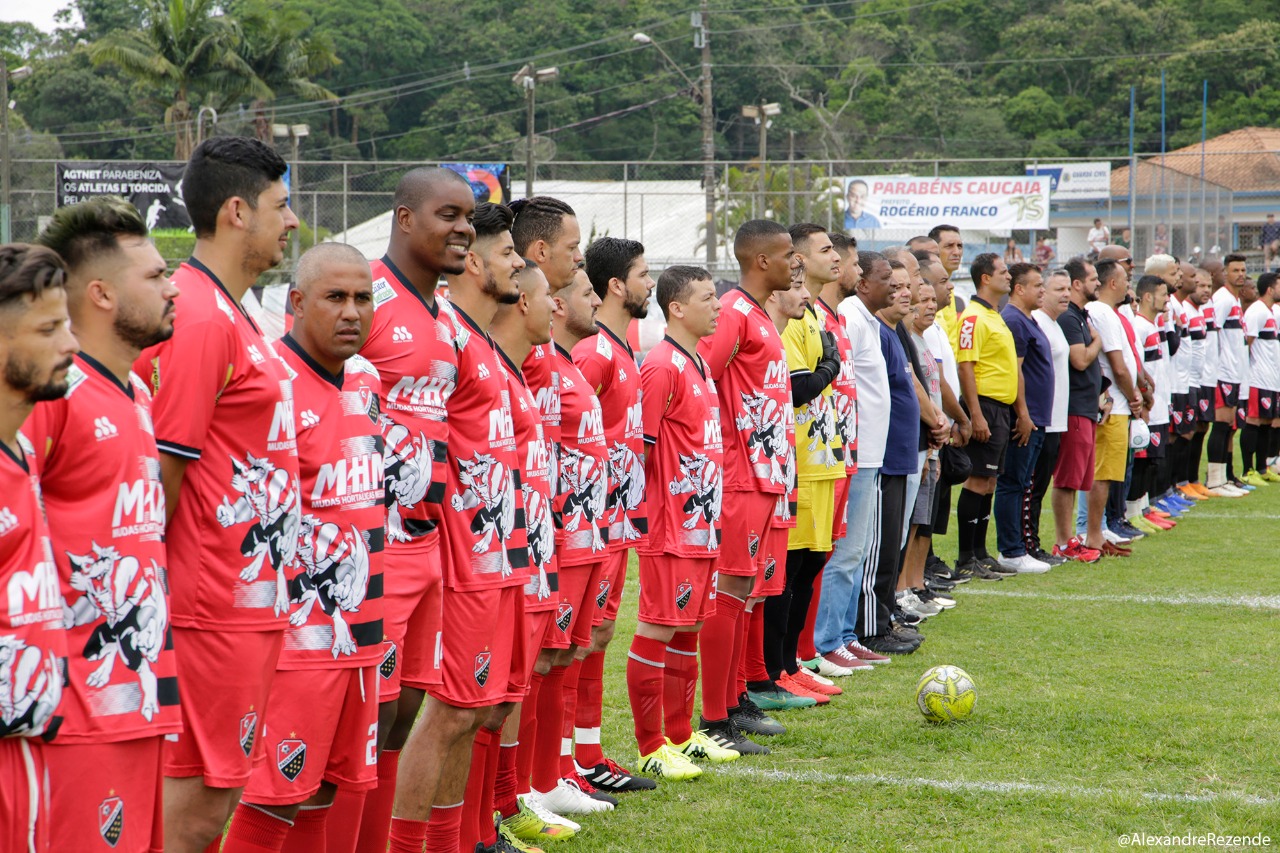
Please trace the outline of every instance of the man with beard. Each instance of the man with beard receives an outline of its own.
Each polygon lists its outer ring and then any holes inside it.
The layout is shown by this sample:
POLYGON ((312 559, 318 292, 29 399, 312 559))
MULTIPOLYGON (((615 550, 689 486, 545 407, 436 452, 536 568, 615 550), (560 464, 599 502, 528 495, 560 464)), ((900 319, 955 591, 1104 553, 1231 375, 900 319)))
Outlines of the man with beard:
POLYGON ((291 231, 297 226, 283 177, 287 165, 271 148, 251 138, 215 137, 196 147, 184 174, 181 188, 196 236, 194 254, 172 277, 183 296, 177 307, 173 338, 144 351, 133 367, 153 392, 152 412, 168 520, 166 536, 174 646, 185 684, 181 698, 183 731, 165 748, 165 850, 197 853, 219 837, 262 750, 262 724, 288 617, 288 578, 295 569, 299 517, 298 470, 292 389, 288 370, 240 302, 262 273, 282 262, 291 231))
POLYGON ((131 368, 141 351, 172 336, 177 292, 136 208, 119 197, 100 197, 59 209, 39 239, 67 263, 67 305, 82 349, 68 375, 71 388, 64 398, 39 404, 23 431, 33 442, 67 612, 69 665, 64 719, 57 742, 46 751, 52 779, 53 848, 86 850, 102 842, 102 816, 118 809, 115 849, 127 851, 157 850, 163 843, 163 738, 181 730, 176 671, 168 623, 168 595, 161 579, 166 566, 164 505, 156 444, 150 428, 150 394, 131 368), (126 702, 105 701, 126 691, 137 698, 126 702), (87 448, 93 448, 93 464, 84 465, 87 448))
POLYGON ((604 754, 600 743, 605 652, 613 636, 631 549, 640 545, 646 537, 644 449, 639 368, 627 340, 631 321, 647 317, 650 296, 656 286, 644 257, 644 246, 635 240, 605 237, 597 239, 585 252, 586 272, 601 303, 597 311, 598 334, 581 340, 573 349, 573 360, 599 399, 608 450, 608 495, 609 549, 603 575, 595 592, 598 607, 590 652, 581 664, 574 735, 577 768, 592 785, 606 791, 646 790, 657 786, 649 779, 634 776, 604 754))
POLYGON ((1213 415, 1213 402, 1211 394, 1206 394, 1206 343, 1208 339, 1208 320, 1205 313, 1207 307, 1210 312, 1211 281, 1209 273, 1203 269, 1194 267, 1184 271, 1178 290, 1180 309, 1185 318, 1186 338, 1179 352, 1185 354, 1188 383, 1188 411, 1185 419, 1192 427, 1182 459, 1183 468, 1175 472, 1180 491, 1189 499, 1208 499, 1212 497, 1199 479, 1199 468, 1205 441, 1213 415))
POLYGON ((383 551, 386 516, 378 397, 381 381, 372 365, 357 353, 367 339, 374 315, 372 281, 368 263, 358 250, 341 243, 321 243, 307 251, 299 261, 289 298, 294 320, 291 330, 272 346, 291 369, 295 394, 303 520, 299 538, 299 572, 290 584, 291 616, 265 716, 269 760, 256 766, 233 818, 223 850, 229 853, 325 849, 334 853, 353 853, 355 833, 326 840, 328 818, 337 790, 364 791, 376 785, 377 668, 383 653, 383 551))
POLYGON ((1208 462, 1206 485, 1209 490, 1231 493, 1221 487, 1228 485, 1239 491, 1242 484, 1233 482, 1231 475, 1234 434, 1242 384, 1247 378, 1248 350, 1245 340, 1241 295, 1247 276, 1245 255, 1229 254, 1223 260, 1225 275, 1224 285, 1213 294, 1214 315, 1218 330, 1216 388, 1214 403, 1215 419, 1208 438, 1208 462))
POLYGON ((1059 454, 1062 439, 1067 427, 1070 396, 1070 347, 1057 320, 1070 306, 1070 274, 1060 269, 1048 274, 1044 281, 1044 292, 1040 306, 1031 313, 1048 341, 1053 364, 1053 387, 1051 415, 1044 442, 1033 472, 1031 486, 1024 492, 1023 537, 1028 554, 1054 567, 1066 563, 1066 558, 1049 553, 1042 548, 1040 534, 1041 509, 1059 454))
MULTIPOLYGON (((58 582, 31 444, 20 428, 38 402, 61 399, 69 389, 68 375, 78 345, 69 328, 63 262, 51 249, 23 244, 0 245, 0 455, 0 492, 11 527, 0 541, 0 584, 36 590, 56 590, 58 582)), ((9 606, 0 611, 0 671, 5 693, 0 720, 0 771, 8 781, 0 790, 0 847, 7 850, 50 851, 50 783, 44 752, 62 722, 57 713, 68 656, 61 597, 55 592, 51 595, 21 593, 9 596, 9 606)))

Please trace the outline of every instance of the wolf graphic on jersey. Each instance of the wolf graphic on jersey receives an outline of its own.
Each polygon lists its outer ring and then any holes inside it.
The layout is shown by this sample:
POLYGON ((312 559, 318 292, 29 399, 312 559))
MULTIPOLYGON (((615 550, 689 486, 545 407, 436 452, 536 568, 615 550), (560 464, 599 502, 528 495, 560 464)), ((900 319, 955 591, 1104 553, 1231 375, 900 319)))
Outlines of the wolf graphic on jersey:
POLYGON ((489 551, 495 537, 502 551, 502 576, 507 577, 514 571, 507 554, 506 542, 514 528, 515 518, 514 485, 508 468, 491 455, 476 452, 472 459, 459 458, 459 483, 463 490, 450 498, 450 505, 457 513, 479 507, 472 521, 471 531, 479 537, 472 549, 475 554, 483 554, 489 551))
POLYGON ((548 502, 542 494, 528 484, 522 484, 521 489, 524 501, 529 554, 539 573, 537 592, 538 599, 542 600, 551 596, 546 569, 554 553, 554 523, 548 502))
POLYGON ((290 582, 290 601, 298 606, 290 616, 290 623, 297 628, 305 625, 317 603, 323 612, 331 618, 333 630, 332 653, 334 658, 357 653, 357 645, 342 613, 357 613, 366 596, 370 571, 370 555, 363 535, 355 526, 344 532, 336 523, 323 522, 314 515, 305 515, 301 520, 298 547, 299 562, 303 570, 290 582))
POLYGON ((641 535, 630 520, 628 513, 637 510, 643 501, 645 488, 645 475, 643 462, 633 450, 623 442, 615 442, 608 452, 609 480, 617 485, 608 494, 609 520, 611 524, 621 520, 624 541, 640 539, 641 535))
POLYGON ((431 484, 432 472, 432 444, 421 431, 415 438, 406 427, 383 415, 381 420, 384 442, 384 474, 388 508, 387 535, 391 541, 406 542, 412 537, 406 532, 400 510, 416 506, 425 498, 431 484))
POLYGON ((224 494, 223 502, 216 510, 217 521, 225 528, 253 521, 241 544, 241 553, 252 560, 240 573, 241 579, 252 584, 260 576, 264 561, 269 561, 276 573, 276 593, 274 607, 276 615, 283 615, 288 609, 286 570, 294 562, 297 548, 299 520, 299 498, 297 484, 290 480, 287 472, 277 468, 268 460, 247 454, 245 463, 231 456, 236 473, 232 477, 232 488, 241 493, 234 503, 224 494))
POLYGON ((742 393, 742 411, 735 419, 736 427, 740 432, 750 430, 746 443, 751 453, 752 465, 758 465, 762 456, 769 461, 769 481, 781 485, 788 485, 785 468, 785 457, 788 443, 782 411, 776 401, 761 392, 742 393))
POLYGON ((704 454, 696 453, 692 455, 679 454, 681 479, 674 480, 668 485, 671 495, 689 494, 682 510, 690 516, 682 525, 687 530, 695 529, 700 521, 708 526, 707 548, 714 551, 717 547, 716 526, 721 514, 722 500, 722 480, 720 467, 704 454))
POLYGON ((0 635, 0 737, 12 735, 37 735, 43 733, 53 716, 61 697, 62 675, 57 658, 52 651, 44 656, 39 648, 28 646, 15 635, 0 635))
POLYGON ((597 523, 604 513, 606 485, 602 471, 596 459, 576 449, 562 447, 562 456, 560 470, 560 491, 568 493, 562 511, 565 531, 576 532, 584 521, 591 532, 591 551, 599 551, 605 549, 605 542, 597 523))
MULTIPOLYGON (((836 428, 843 444, 847 447, 851 444, 857 428, 856 413, 856 404, 853 399, 843 394, 835 394, 832 399, 832 406, 836 428)), ((850 452, 846 448, 846 455, 850 452)))
POLYGON ((87 686, 102 688, 109 683, 116 660, 121 658, 127 667, 137 673, 142 693, 140 712, 148 722, 159 710, 157 679, 151 668, 157 661, 166 641, 169 619, 167 598, 160 584, 161 567, 152 560, 148 569, 132 556, 122 557, 113 546, 101 547, 93 541, 90 554, 82 555, 67 553, 72 569, 69 582, 72 589, 84 594, 72 603, 64 603, 64 623, 67 629, 103 618, 104 622, 92 631, 83 649, 85 659, 103 661, 86 679, 87 686))
POLYGON ((806 449, 810 452, 813 464, 821 464, 828 468, 833 467, 839 463, 829 445, 835 436, 835 423, 832 408, 828 397, 821 394, 796 412, 795 418, 797 426, 808 424, 808 436, 810 440, 806 449))

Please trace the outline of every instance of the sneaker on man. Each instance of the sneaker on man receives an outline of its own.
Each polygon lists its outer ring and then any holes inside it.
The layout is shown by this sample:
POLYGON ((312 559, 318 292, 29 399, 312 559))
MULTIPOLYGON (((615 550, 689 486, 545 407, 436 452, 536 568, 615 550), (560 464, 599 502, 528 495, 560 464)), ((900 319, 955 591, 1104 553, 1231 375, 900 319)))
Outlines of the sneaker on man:
POLYGON ((1102 534, 1105 541, 1113 545, 1124 546, 1130 544, 1133 540, 1120 534, 1116 530, 1109 526, 1104 525, 1102 528, 1102 534))
POLYGON ((566 778, 570 786, 575 786, 593 800, 606 803, 613 807, 619 805, 619 799, 595 787, 580 773, 575 771, 566 778))
POLYGON ((886 655, 903 655, 913 653, 919 646, 897 638, 891 633, 862 638, 861 642, 867 648, 875 652, 886 655))
POLYGON ((637 765, 641 772, 659 778, 674 781, 686 781, 700 777, 704 771, 683 753, 672 748, 668 743, 664 743, 648 755, 640 755, 637 765))
MULTIPOLYGON (((535 806, 529 802, 528 795, 517 799, 518 805, 517 812, 501 821, 501 825, 510 830, 512 834, 523 841, 535 844, 548 841, 562 841, 574 837, 580 826, 557 816, 558 821, 554 823, 541 816, 538 811, 546 812, 540 805, 535 806)), ((548 812, 547 817, 553 817, 548 812)))
POLYGON ((765 713, 760 707, 756 705, 747 692, 739 694, 737 705, 728 709, 730 719, 737 728, 746 734, 769 736, 785 734, 786 728, 776 720, 765 713))
POLYGON ((1006 576, 1012 575, 1016 573, 1000 565, 1000 563, 998 559, 989 555, 981 555, 974 557, 977 561, 991 571, 1006 576))
POLYGON ((667 738, 667 743, 671 748, 696 761, 705 761, 711 763, 726 763, 737 759, 742 756, 739 752, 722 746, 703 731, 699 730, 693 732, 689 740, 681 744, 674 744, 667 738))
POLYGON ((1066 563, 1067 559, 1045 551, 1039 547, 1029 553, 1038 560, 1046 563, 1052 567, 1060 566, 1066 563))
POLYGON ((957 565, 957 571, 970 577, 982 580, 993 581, 1003 580, 1004 575, 990 570, 986 565, 974 558, 970 558, 957 565))
POLYGON ((627 792, 643 790, 651 790, 657 787, 653 780, 631 774, 625 768, 606 757, 603 763, 587 768, 575 764, 580 774, 597 789, 612 792, 627 792))
POLYGON ((552 812, 559 815, 583 815, 612 810, 614 806, 604 801, 594 799, 578 786, 567 779, 560 778, 553 789, 547 792, 535 792, 542 805, 552 812))
POLYGON ((1100 550, 1089 548, 1082 543, 1079 538, 1073 537, 1068 542, 1066 546, 1054 545, 1054 555, 1069 560, 1087 563, 1095 563, 1099 561, 1102 555, 1100 550))
POLYGON ((1122 546, 1114 544, 1109 541, 1104 541, 1101 552, 1102 556, 1129 557, 1132 555, 1132 549, 1122 546))
POLYGON ((927 603, 937 606, 945 610, 954 608, 957 604, 956 600, 948 595, 930 590, 926 588, 924 589, 912 589, 916 596, 927 603))
POLYGON ((839 678, 851 675, 853 670, 840 663, 828 653, 827 655, 820 655, 809 661, 805 661, 802 665, 807 669, 828 678, 839 678))
POLYGON ((846 644, 844 648, 850 655, 862 662, 873 665, 886 664, 891 663, 891 658, 885 655, 880 654, 867 648, 856 639, 846 644))
POLYGON ((1011 570, 1018 574, 1038 574, 1048 572, 1050 567, 1047 563, 1043 563, 1027 554, 1014 557, 1007 557, 1001 556, 1000 563, 1003 568, 1011 570))
POLYGON ((550 825, 567 828, 576 833, 582 829, 581 825, 565 816, 555 813, 546 807, 537 793, 531 790, 527 793, 517 796, 518 803, 529 810, 538 818, 550 825))
POLYGON ((954 581, 928 575, 924 575, 924 587, 931 591, 947 593, 954 590, 958 584, 954 581))
POLYGON ((924 619, 937 615, 941 612, 941 608, 936 606, 927 604, 919 599, 911 590, 904 590, 896 593, 895 598, 898 608, 905 613, 914 615, 924 619))

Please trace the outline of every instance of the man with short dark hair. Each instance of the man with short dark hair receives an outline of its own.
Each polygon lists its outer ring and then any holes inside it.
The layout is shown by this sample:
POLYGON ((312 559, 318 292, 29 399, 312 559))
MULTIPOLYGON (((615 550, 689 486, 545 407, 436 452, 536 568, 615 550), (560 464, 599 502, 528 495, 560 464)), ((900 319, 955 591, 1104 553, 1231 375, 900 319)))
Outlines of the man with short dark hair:
POLYGON ((1031 314, 1041 303, 1044 292, 1042 276, 1035 264, 1019 263, 1008 268, 1012 283, 1008 304, 1000 313, 1013 336, 1017 361, 1017 394, 1013 406, 1016 420, 1002 470, 997 479, 993 504, 997 531, 997 541, 1000 565, 1020 573, 1044 573, 1051 565, 1027 553, 1022 527, 1023 493, 1028 488, 1053 414, 1054 368, 1048 339, 1031 314))
POLYGON ((150 394, 131 368, 142 349, 172 337, 177 291, 137 209, 120 197, 100 197, 59 209, 39 239, 67 262, 67 307, 82 349, 68 375, 71 388, 61 399, 39 403, 23 430, 34 446, 67 614, 69 654, 63 721, 58 738, 45 749, 52 779, 53 850, 80 850, 102 842, 99 806, 116 796, 129 807, 117 841, 123 850, 158 849, 163 843, 163 752, 165 736, 181 731, 176 659, 169 638, 169 597, 162 578, 167 561, 164 543, 165 515, 158 452, 150 428, 150 394), (131 695, 132 701, 110 702, 108 696, 131 695))
POLYGON ((1223 260, 1225 283, 1213 294, 1214 319, 1218 330, 1216 387, 1214 403, 1215 419, 1208 438, 1208 467, 1205 483, 1210 492, 1231 484, 1238 492, 1240 485, 1229 480, 1237 413, 1240 402, 1241 383, 1245 380, 1248 362, 1248 349, 1245 340, 1241 294, 1247 275, 1245 255, 1229 254, 1223 260))
MULTIPOLYGON (((962 263, 964 245, 959 228, 953 225, 941 224, 931 229, 928 234, 929 239, 934 241, 940 262, 949 280, 953 276, 962 263)), ((953 292, 949 300, 938 299, 939 306, 935 321, 946 334, 953 351, 957 350, 956 336, 958 327, 958 317, 964 309, 964 303, 953 292)))
POLYGON ((1174 527, 1176 523, 1158 513, 1167 511, 1159 501, 1163 491, 1160 475, 1160 466, 1167 456, 1170 397, 1170 370, 1158 324, 1167 307, 1168 284, 1158 276, 1148 274, 1141 277, 1134 288, 1137 300, 1132 321, 1136 341, 1143 363, 1143 370, 1154 386, 1152 404, 1146 418, 1149 427, 1150 439, 1147 448, 1135 448, 1124 517, 1133 526, 1145 533, 1155 533, 1174 527))
POLYGON ((1274 312, 1280 293, 1280 283, 1275 272, 1265 272, 1257 278, 1259 297, 1245 312, 1245 327, 1246 343, 1249 348, 1248 381, 1250 390, 1245 425, 1242 429, 1240 442, 1246 483, 1250 474, 1267 482, 1280 482, 1280 476, 1271 471, 1267 464, 1274 433, 1270 423, 1276 418, 1280 401, 1280 330, 1274 312))
POLYGON ((50 781, 45 758, 46 742, 55 736, 62 722, 58 711, 68 653, 63 610, 56 591, 52 602, 41 591, 57 589, 59 581, 40 493, 33 446, 20 429, 37 403, 61 399, 69 392, 69 374, 78 345, 70 330, 65 285, 66 268, 57 254, 48 248, 23 244, 0 245, 0 490, 8 517, 7 535, 0 539, 0 584, 29 591, 9 596, 8 606, 0 611, 0 665, 3 669, 6 696, 13 696, 0 725, 0 770, 6 779, 3 795, 6 806, 0 813, 0 849, 51 851, 50 781))
POLYGON ((261 274, 282 261, 290 232, 298 226, 283 179, 287 164, 264 143, 242 137, 215 137, 198 145, 183 175, 183 196, 197 237, 193 255, 172 277, 183 296, 176 308, 174 335, 168 340, 143 351, 133 368, 153 390, 152 414, 169 519, 166 535, 174 646, 185 686, 181 695, 183 731, 165 750, 165 850, 198 853, 219 837, 262 750, 264 714, 288 619, 288 575, 294 571, 300 520, 293 392, 287 367, 240 302, 261 274))
POLYGON ((1009 442, 1013 405, 1018 398, 1019 376, 1014 337, 997 309, 1002 297, 1010 292, 1010 273, 1002 258, 992 252, 977 255, 970 269, 977 291, 960 318, 957 330, 957 360, 962 397, 973 426, 972 439, 965 448, 973 467, 957 501, 958 553, 957 572, 986 580, 1000 580, 1002 575, 1018 571, 1001 565, 986 551, 986 533, 990 518, 997 477, 1004 469, 1006 448, 1009 442))
POLYGON ((1045 439, 1032 474, 1031 484, 1024 493, 1023 540, 1030 555, 1054 567, 1066 562, 1066 558, 1054 555, 1043 549, 1040 534, 1041 509, 1059 454, 1062 438, 1068 427, 1068 409, 1070 397, 1070 348, 1058 319, 1070 306, 1071 276, 1064 270, 1056 270, 1046 276, 1040 307, 1031 312, 1033 317, 1048 341, 1053 365, 1053 385, 1050 421, 1045 431, 1045 439))

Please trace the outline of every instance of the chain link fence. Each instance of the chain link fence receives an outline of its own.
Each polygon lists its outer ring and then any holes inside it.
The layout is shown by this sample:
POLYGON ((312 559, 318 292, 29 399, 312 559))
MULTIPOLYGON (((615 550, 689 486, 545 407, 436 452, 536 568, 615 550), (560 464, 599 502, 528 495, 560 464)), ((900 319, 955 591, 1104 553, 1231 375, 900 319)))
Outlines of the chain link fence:
MULTIPOLYGON (((1083 237, 1095 217, 1105 220, 1115 239, 1131 227, 1130 246, 1137 258, 1162 249, 1183 257, 1255 250, 1266 202, 1255 200, 1237 222, 1232 188, 1138 159, 1130 190, 1128 159, 1112 160, 1111 197, 1087 202, 1054 202, 1048 231, 965 232, 967 258, 981 251, 1001 251, 1012 237, 1029 259, 1038 235, 1057 241, 1058 262, 1088 249, 1083 237)), ((604 235, 632 237, 644 243, 655 270, 676 262, 707 265, 706 238, 707 202, 701 161, 685 162, 549 162, 538 165, 533 191, 561 198, 577 209, 585 243, 604 235)), ((866 161, 769 160, 762 171, 758 162, 717 163, 713 205, 718 239, 713 273, 719 278, 737 278, 730 237, 741 222, 762 216, 789 223, 813 221, 833 230, 845 229, 845 182, 851 176, 1016 176, 1044 164, 1031 160, 912 160, 866 161)), ((288 280, 298 252, 315 239, 351 242, 372 258, 383 252, 390 229, 390 201, 401 174, 423 162, 303 161, 292 164, 293 208, 304 224, 301 237, 275 280, 288 280)), ((30 241, 56 209, 55 160, 15 160, 11 165, 12 234, 15 240, 30 241)), ((864 249, 902 243, 919 232, 880 228, 853 232, 864 249)), ((523 165, 513 164, 510 184, 514 198, 525 195, 523 165)), ((186 246, 179 240, 164 243, 173 263, 185 257, 186 246)), ((1279 186, 1270 193, 1248 193, 1254 197, 1269 195, 1280 206, 1279 186)), ((1209 159, 1240 155, 1214 151, 1209 159)))

